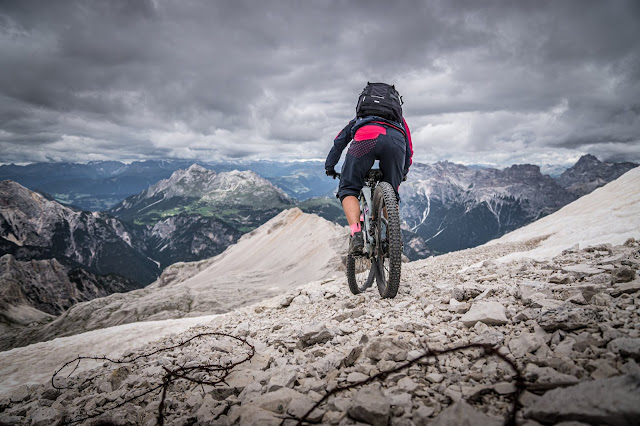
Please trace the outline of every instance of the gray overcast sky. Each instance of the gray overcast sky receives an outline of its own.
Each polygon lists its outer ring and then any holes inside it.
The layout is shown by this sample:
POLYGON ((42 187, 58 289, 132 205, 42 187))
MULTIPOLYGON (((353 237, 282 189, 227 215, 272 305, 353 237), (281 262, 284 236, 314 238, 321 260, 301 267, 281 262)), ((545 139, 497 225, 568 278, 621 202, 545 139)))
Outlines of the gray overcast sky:
POLYGON ((583 153, 593 153, 601 159, 640 161, 640 1, 624 1, 278 1, 204 0, 56 1, 0 0, 0 162, 123 160, 185 158, 205 161, 224 159, 324 159, 336 134, 354 114, 357 96, 368 80, 394 83, 405 99, 404 114, 412 130, 416 160, 508 165, 512 163, 557 164, 574 162, 583 153))

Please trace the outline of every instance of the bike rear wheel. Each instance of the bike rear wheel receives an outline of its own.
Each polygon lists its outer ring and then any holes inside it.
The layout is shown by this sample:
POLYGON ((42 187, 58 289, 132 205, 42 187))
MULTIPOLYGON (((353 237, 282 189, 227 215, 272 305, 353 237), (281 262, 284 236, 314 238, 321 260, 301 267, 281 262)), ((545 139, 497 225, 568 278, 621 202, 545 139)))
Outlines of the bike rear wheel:
POLYGON ((383 298, 394 298, 397 294, 400 282, 402 253, 402 240, 398 204, 395 192, 388 182, 380 182, 375 189, 373 200, 375 226, 376 254, 373 264, 376 271, 376 279, 379 292, 383 298))

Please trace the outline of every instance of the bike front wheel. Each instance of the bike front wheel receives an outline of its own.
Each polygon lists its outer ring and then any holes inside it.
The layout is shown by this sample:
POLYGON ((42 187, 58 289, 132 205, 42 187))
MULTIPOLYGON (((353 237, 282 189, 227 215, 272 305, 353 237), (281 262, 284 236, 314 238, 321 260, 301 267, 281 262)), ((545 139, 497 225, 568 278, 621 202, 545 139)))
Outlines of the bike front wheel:
POLYGON ((371 260, 367 257, 363 256, 358 256, 348 255, 347 260, 347 271, 348 285, 351 292, 355 295, 363 292, 371 286, 376 275, 376 272, 371 260))
POLYGON ((395 192, 389 183, 380 181, 375 190, 373 199, 376 247, 376 255, 373 262, 376 273, 376 279, 379 292, 383 298, 394 298, 397 294, 400 282, 402 255, 402 240, 398 204, 395 192))

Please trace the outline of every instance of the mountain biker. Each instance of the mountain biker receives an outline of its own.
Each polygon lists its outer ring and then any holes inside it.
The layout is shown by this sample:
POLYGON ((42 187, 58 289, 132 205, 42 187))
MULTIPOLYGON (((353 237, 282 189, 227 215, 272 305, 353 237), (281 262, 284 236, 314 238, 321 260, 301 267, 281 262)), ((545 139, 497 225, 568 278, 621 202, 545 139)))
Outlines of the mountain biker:
POLYGON ((412 162, 413 149, 409 127, 403 117, 400 122, 375 115, 369 115, 360 117, 356 115, 340 132, 336 137, 325 163, 325 169, 328 176, 336 177, 335 166, 338 162, 343 151, 350 142, 340 176, 340 182, 337 196, 341 201, 345 215, 351 230, 349 249, 349 254, 356 255, 362 254, 364 243, 361 226, 360 217, 359 193, 364 185, 366 175, 373 165, 375 160, 379 160, 379 166, 383 176, 382 181, 388 182, 394 189, 397 197, 400 183, 405 180, 412 162))

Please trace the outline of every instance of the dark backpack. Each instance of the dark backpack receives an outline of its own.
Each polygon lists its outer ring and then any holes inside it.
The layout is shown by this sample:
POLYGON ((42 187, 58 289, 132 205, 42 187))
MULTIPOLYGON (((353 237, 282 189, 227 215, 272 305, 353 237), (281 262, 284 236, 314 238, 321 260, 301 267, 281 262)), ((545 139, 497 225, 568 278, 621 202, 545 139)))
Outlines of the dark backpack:
POLYGON ((378 116, 395 122, 402 123, 402 99, 396 90, 394 86, 383 83, 368 83, 360 94, 356 108, 356 115, 360 118, 368 116, 378 116))

